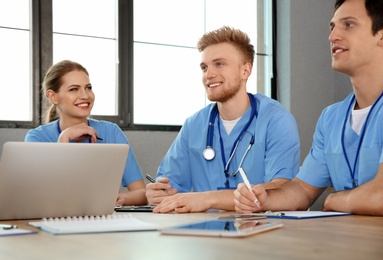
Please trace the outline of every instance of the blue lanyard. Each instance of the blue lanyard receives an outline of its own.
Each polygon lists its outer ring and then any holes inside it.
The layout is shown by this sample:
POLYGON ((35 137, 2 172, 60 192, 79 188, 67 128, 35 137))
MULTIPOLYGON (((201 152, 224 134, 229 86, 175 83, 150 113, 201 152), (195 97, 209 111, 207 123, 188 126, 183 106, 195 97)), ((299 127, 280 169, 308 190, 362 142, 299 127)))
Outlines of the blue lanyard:
MULTIPOLYGON (((357 184, 355 180, 355 175, 357 162, 358 160, 361 147, 363 141, 370 116, 372 113, 372 111, 383 95, 383 92, 373 104, 366 118, 361 131, 360 138, 358 145, 354 163, 353 168, 351 168, 351 165, 347 154, 346 151, 344 141, 345 143, 344 137, 345 139, 345 130, 348 119, 352 109, 351 108, 354 103, 355 99, 355 94, 351 100, 350 104, 347 111, 348 111, 345 118, 342 130, 341 142, 342 146, 342 150, 345 157, 352 181, 353 188, 357 187, 357 184)), ((345 189, 351 189, 346 187, 345 187, 345 189)))
MULTIPOLYGON (((238 143, 243 136, 244 134, 247 130, 252 121, 253 121, 254 117, 258 117, 256 102, 256 101, 253 95, 248 93, 249 99, 250 97, 251 107, 251 114, 249 120, 242 130, 236 139, 232 147, 230 155, 230 158, 232 158, 238 144, 238 143)), ((220 125, 220 121, 218 118, 218 131, 220 139, 221 156, 223 164, 225 168, 224 171, 226 179, 225 186, 227 188, 229 188, 229 173, 228 171, 230 164, 231 161, 227 162, 225 156, 223 140, 221 134, 220 125)), ((250 143, 250 148, 253 143, 254 143, 254 139, 253 136, 250 143)), ((218 108, 214 108, 217 110, 218 112, 218 108)), ((244 154, 246 155, 248 151, 249 150, 244 154)))

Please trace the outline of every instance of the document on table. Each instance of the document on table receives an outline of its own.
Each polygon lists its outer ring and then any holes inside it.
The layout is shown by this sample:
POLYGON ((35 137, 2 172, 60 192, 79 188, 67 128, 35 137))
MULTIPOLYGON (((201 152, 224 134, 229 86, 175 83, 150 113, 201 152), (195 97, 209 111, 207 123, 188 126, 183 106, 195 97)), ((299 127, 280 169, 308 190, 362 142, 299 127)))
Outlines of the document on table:
POLYGON ((327 217, 344 216, 351 215, 351 213, 338 212, 328 211, 279 211, 274 212, 269 211, 265 212, 258 213, 244 214, 232 214, 228 216, 224 216, 220 218, 228 218, 239 219, 255 217, 277 218, 284 219, 296 219, 317 218, 327 217))
POLYGON ((21 229, 17 228, 7 229, 2 229, 1 227, 0 232, 0 237, 5 236, 11 236, 22 235, 35 234, 38 232, 31 230, 21 229))
POLYGON ((279 212, 272 212, 275 214, 271 214, 266 217, 269 218, 274 218, 293 219, 299 219, 312 218, 331 217, 340 216, 351 215, 351 213, 338 212, 326 211, 283 211, 279 212))

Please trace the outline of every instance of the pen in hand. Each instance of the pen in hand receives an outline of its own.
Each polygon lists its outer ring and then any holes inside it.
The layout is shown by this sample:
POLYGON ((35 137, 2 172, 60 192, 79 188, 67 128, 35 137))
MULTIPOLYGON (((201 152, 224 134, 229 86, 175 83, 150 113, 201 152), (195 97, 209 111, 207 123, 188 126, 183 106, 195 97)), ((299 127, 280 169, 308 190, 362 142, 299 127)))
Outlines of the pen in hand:
MULTIPOLYGON (((99 140, 103 140, 101 137, 97 136, 96 135, 96 139, 99 140)), ((82 135, 86 137, 91 137, 91 135, 87 134, 82 135)))
MULTIPOLYGON (((239 169, 239 172, 245 184, 249 191, 255 195, 254 192, 253 192, 248 179, 246 175, 246 174, 242 168, 241 166, 239 169)), ((255 198, 254 202, 259 209, 260 205, 260 204, 257 198, 255 198)))
MULTIPOLYGON (((146 174, 146 179, 148 180, 152 183, 156 183, 156 181, 153 177, 148 174, 146 174)), ((167 190, 166 189, 162 189, 163 191, 167 193, 167 190)))

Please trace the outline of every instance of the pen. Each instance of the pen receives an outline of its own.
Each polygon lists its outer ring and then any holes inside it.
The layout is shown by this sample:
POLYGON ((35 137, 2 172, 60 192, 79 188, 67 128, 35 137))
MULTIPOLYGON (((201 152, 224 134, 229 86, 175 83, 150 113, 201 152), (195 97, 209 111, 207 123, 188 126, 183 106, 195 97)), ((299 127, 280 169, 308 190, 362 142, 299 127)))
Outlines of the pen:
POLYGON ((245 214, 231 214, 227 216, 220 217, 220 218, 225 219, 238 219, 255 218, 263 218, 273 216, 280 217, 285 216, 285 213, 281 212, 277 212, 267 211, 265 212, 245 214))
POLYGON ((12 225, 4 224, 0 224, 0 228, 5 229, 3 230, 16 229, 18 228, 17 225, 12 225))
MULTIPOLYGON (((97 136, 96 135, 96 139, 99 140, 103 140, 101 137, 97 136)), ((87 134, 85 134, 82 136, 91 137, 91 135, 87 134)))
POLYGON ((153 177, 148 174, 146 174, 146 179, 147 179, 152 183, 156 183, 156 181, 153 177))
MULTIPOLYGON (((152 183, 156 183, 156 181, 153 177, 148 174, 146 174, 146 179, 147 179, 152 183)), ((165 189, 161 189, 165 192, 167 192, 167 190, 165 189)))
MULTIPOLYGON (((239 169, 239 172, 245 184, 249 191, 255 195, 252 190, 248 179, 246 175, 246 174, 242 168, 241 166, 239 169)), ((260 204, 257 198, 254 201, 255 204, 259 207, 260 207, 260 204)))

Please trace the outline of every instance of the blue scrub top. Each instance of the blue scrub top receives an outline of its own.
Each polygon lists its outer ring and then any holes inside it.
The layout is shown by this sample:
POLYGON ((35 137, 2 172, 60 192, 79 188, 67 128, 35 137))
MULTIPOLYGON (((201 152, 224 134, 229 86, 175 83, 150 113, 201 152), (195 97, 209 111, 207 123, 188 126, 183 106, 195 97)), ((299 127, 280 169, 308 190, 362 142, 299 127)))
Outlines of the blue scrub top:
MULTIPOLYGON (((337 191, 353 188, 351 173, 348 166, 342 147, 342 131, 344 123, 346 117, 348 117, 345 128, 344 139, 344 144, 351 167, 353 168, 360 139, 360 136, 352 130, 350 120, 350 111, 348 109, 353 101, 353 94, 351 94, 343 101, 332 105, 324 109, 318 121, 314 135, 312 147, 304 162, 300 171, 297 175, 298 178, 307 183, 316 187, 322 188, 332 186, 337 191)), ((376 176, 379 164, 383 162, 382 148, 383 144, 383 100, 382 98, 370 112, 371 113, 358 157, 354 178, 357 185, 360 185, 372 179, 376 176)))
MULTIPOLYGON (((114 123, 100 120, 90 119, 89 117, 88 121, 90 126, 94 128, 98 134, 103 140, 97 140, 97 143, 108 143, 125 144, 129 144, 128 140, 120 128, 114 123)), ((25 138, 25 142, 57 142, 59 135, 58 126, 58 122, 57 120, 48 124, 39 126, 39 127, 29 130, 25 138)), ((128 156, 122 179, 122 186, 126 186, 131 183, 143 179, 141 171, 134 155, 132 147, 130 147, 128 156)), ((90 141, 84 138, 83 142, 88 142, 90 141)))
MULTIPOLYGON (((235 172, 243 155, 248 146, 252 134, 255 142, 248 153, 243 164, 243 168, 251 184, 256 184, 268 182, 275 178, 281 178, 292 179, 298 171, 300 163, 300 144, 297 126, 295 119, 280 103, 261 94, 254 95, 257 105, 258 116, 253 120, 239 145, 230 165, 229 172, 235 172)), ((214 104, 210 104, 187 119, 163 160, 158 169, 157 178, 165 176, 171 180, 170 184, 180 192, 197 191, 196 192, 217 190, 225 187, 226 178, 224 172, 224 167, 222 159, 217 122, 219 116, 215 119, 214 126, 213 145, 216 155, 210 162, 203 157, 203 151, 206 147, 208 127, 210 114, 214 104)), ((221 121, 221 134, 223 141, 226 161, 229 157, 234 143, 239 134, 249 120, 251 112, 251 106, 249 108, 235 126, 229 136, 226 132, 221 121)), ((236 188, 239 183, 243 182, 241 175, 229 176, 229 183, 231 188, 236 188)))

